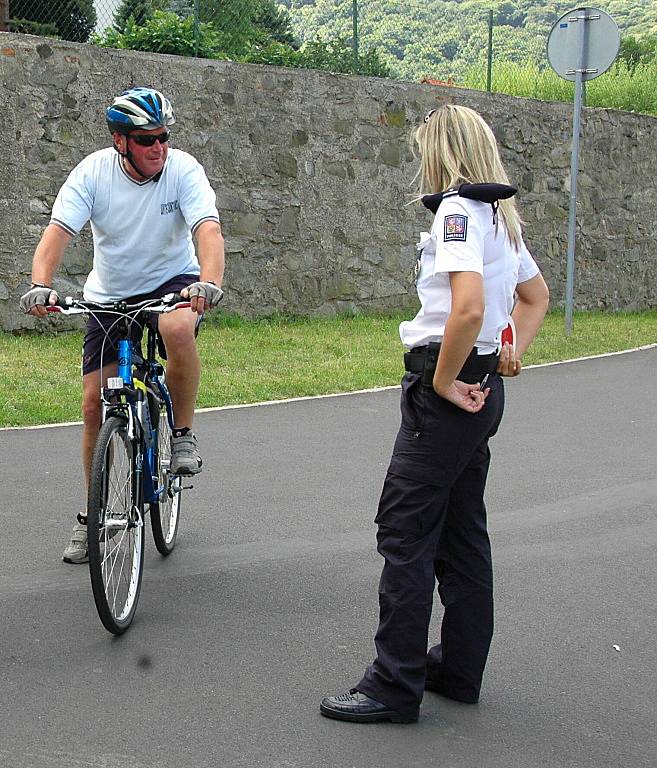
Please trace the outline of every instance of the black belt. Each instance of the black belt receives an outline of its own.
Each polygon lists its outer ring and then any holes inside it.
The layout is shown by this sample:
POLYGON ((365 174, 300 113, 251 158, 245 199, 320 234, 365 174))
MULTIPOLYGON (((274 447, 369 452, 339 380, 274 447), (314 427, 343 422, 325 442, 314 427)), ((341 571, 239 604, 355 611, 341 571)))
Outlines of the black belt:
MULTIPOLYGON (((441 345, 439 342, 432 342, 427 345, 413 348, 408 352, 404 353, 404 363, 406 372, 423 374, 422 383, 431 387, 441 345)), ((466 377, 490 374, 496 371, 499 359, 499 353, 479 355, 475 346, 470 352, 459 374, 466 377)))

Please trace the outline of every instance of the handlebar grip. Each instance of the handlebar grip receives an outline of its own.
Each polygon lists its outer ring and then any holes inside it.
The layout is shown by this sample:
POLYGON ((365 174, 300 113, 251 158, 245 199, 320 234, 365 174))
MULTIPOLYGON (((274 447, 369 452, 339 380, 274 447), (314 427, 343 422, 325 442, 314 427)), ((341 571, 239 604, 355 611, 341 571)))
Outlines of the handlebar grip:
POLYGON ((54 305, 46 304, 45 307, 47 312, 56 312, 69 313, 73 310, 75 310, 75 300, 72 296, 60 297, 58 294, 57 300, 54 305))
POLYGON ((178 309, 188 307, 190 306, 190 299, 182 297, 181 293, 175 292, 177 293, 171 293, 164 295, 161 299, 162 303, 167 306, 178 309))
POLYGON ((70 305, 66 301, 66 299, 63 300, 58 296, 57 300, 54 305, 46 304, 44 305, 46 310, 50 312, 61 312, 62 310, 70 308, 70 305))

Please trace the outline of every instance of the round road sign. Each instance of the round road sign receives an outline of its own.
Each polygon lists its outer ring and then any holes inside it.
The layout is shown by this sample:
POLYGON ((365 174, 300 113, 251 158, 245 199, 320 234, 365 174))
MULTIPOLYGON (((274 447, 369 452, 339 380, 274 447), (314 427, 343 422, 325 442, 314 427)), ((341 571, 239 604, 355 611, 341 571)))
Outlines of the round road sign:
POLYGON ((578 29, 581 24, 585 24, 584 53, 582 68, 582 80, 587 81, 595 78, 607 71, 616 58, 620 43, 620 34, 615 21, 604 11, 592 7, 576 8, 565 14, 554 24, 548 38, 547 47, 548 60, 555 72, 562 78, 575 81, 578 62, 578 29))

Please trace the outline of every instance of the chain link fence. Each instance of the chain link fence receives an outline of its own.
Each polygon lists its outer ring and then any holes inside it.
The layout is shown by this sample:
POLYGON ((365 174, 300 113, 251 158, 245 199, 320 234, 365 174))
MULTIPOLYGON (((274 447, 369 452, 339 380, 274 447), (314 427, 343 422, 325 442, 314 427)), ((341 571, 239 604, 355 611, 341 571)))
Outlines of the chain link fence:
MULTIPOLYGON (((513 2, 496 3, 495 9, 472 3, 438 3, 444 12, 438 17, 435 3, 423 0, 295 0, 69 0, 0 0, 0 26, 11 30, 118 48, 354 73, 478 89, 549 100, 573 101, 573 84, 556 77, 546 59, 546 40, 553 23, 573 4, 571 0, 533 6, 527 10, 513 2)), ((607 74, 587 84, 587 104, 657 114, 657 49, 637 63, 622 58, 607 74)))
POLYGON ((11 31, 47 36, 54 36, 77 42, 86 42, 96 27, 97 16, 93 0, 8 0, 0 4, 0 11, 4 25, 8 24, 11 31))

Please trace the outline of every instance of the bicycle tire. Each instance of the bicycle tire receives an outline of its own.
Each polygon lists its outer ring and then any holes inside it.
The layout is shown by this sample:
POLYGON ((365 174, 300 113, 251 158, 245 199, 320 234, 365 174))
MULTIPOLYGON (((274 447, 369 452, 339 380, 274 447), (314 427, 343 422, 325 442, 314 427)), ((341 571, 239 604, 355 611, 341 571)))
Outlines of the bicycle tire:
POLYGON ((159 553, 166 557, 172 552, 175 547, 179 527, 182 484, 182 478, 178 476, 171 476, 169 472, 171 453, 171 431, 167 415, 166 406, 162 403, 158 410, 152 402, 151 413, 151 418, 158 418, 158 433, 157 474, 159 487, 164 489, 159 502, 151 503, 150 508, 151 527, 155 545, 159 553))
POLYGON ((100 429, 93 457, 90 478, 87 515, 89 566, 94 599, 100 619, 107 630, 118 636, 127 630, 134 617, 140 593, 144 559, 144 534, 141 498, 140 477, 136 471, 136 453, 134 443, 128 436, 126 419, 116 416, 109 416, 100 429))

